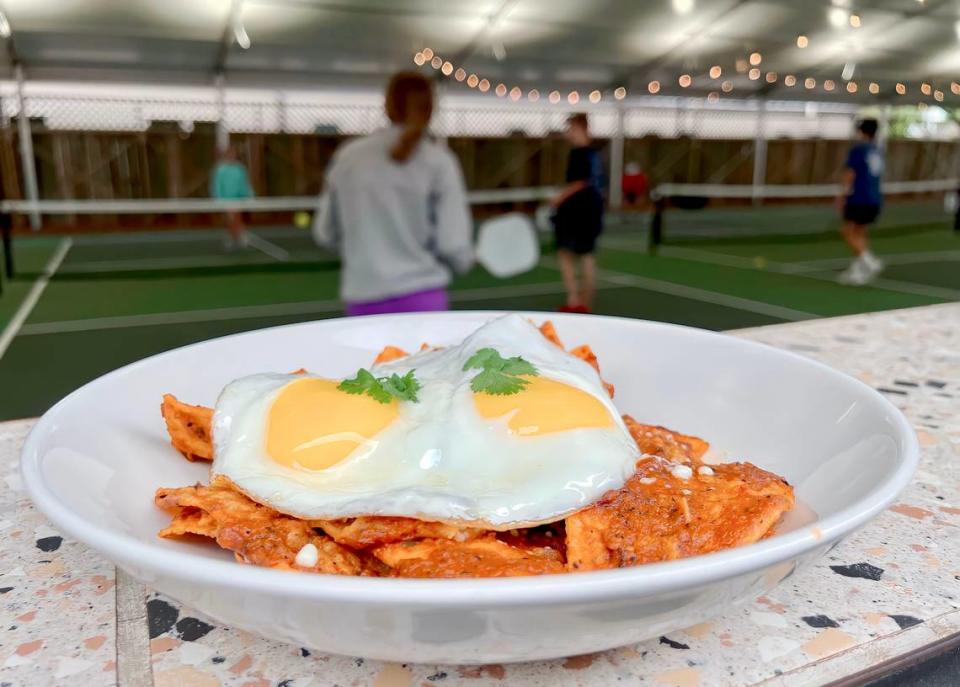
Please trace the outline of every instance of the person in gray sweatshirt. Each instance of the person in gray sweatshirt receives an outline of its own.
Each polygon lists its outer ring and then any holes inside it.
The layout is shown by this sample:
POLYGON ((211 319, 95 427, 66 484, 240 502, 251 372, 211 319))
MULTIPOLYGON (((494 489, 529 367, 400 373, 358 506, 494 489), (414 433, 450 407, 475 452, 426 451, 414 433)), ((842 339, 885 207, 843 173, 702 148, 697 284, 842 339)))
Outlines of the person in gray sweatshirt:
POLYGON ((416 72, 399 72, 391 78, 386 91, 386 112, 392 125, 341 146, 334 155, 326 176, 326 201, 317 215, 312 232, 318 244, 339 252, 342 260, 340 291, 348 315, 444 310, 448 308, 447 288, 453 274, 467 272, 474 263, 472 225, 461 168, 450 149, 426 136, 434 101, 432 82, 416 72))

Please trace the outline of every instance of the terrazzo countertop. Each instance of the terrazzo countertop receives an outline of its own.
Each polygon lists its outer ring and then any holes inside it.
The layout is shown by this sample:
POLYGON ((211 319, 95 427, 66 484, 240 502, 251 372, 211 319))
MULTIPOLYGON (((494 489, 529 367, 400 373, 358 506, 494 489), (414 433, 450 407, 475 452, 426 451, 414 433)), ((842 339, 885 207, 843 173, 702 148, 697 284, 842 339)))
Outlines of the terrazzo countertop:
POLYGON ((903 411, 917 429, 923 455, 917 477, 895 505, 816 563, 770 593, 711 621, 640 644, 597 654, 539 663, 466 667, 388 663, 324 655, 206 622, 172 600, 146 590, 84 546, 62 537, 33 509, 20 484, 17 453, 33 421, 0 423, 0 687, 68 684, 173 687, 300 687, 325 685, 391 687, 608 685, 614 683, 674 687, 821 685, 883 663, 960 632, 960 378, 960 303, 744 330, 734 334, 801 353, 848 372, 883 393, 903 411))

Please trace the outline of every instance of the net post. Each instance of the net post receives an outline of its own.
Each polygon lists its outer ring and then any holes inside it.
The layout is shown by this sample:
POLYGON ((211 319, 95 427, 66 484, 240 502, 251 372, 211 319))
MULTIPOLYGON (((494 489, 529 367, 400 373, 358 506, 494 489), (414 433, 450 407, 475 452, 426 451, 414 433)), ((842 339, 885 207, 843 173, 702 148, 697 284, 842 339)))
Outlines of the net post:
POLYGON ((762 203, 762 188, 766 181, 767 159, 766 121, 767 111, 767 101, 763 97, 759 102, 759 106, 754 144, 752 187, 752 205, 757 206, 762 203))
MULTIPOLYGON (((26 100, 24 94, 24 78, 22 66, 18 63, 15 67, 19 110, 18 117, 18 133, 23 179, 27 200, 35 203, 38 199, 38 191, 32 137, 32 129, 26 109, 26 100)), ((34 209, 29 214, 31 229, 37 232, 41 227, 40 213, 34 209)))
POLYGON ((616 107, 616 126, 613 137, 611 139, 610 160, 609 191, 608 196, 610 210, 622 210, 622 185, 624 162, 624 129, 625 109, 621 100, 616 107))
POLYGON ((223 152, 229 147, 230 139, 226 121, 225 87, 225 76, 222 70, 215 75, 214 82, 216 94, 217 120, 215 126, 215 144, 217 153, 223 152))
POLYGON ((654 255, 663 241, 663 217, 667 200, 664 194, 655 189, 651 195, 653 211, 648 239, 648 254, 654 255))
MULTIPOLYGON (((12 216, 7 210, 0 210, 0 235, 2 235, 2 245, 4 253, 4 266, 7 279, 12 279, 14 275, 14 262, 12 242, 12 216)), ((2 280, 0 280, 0 292, 2 292, 2 280)))

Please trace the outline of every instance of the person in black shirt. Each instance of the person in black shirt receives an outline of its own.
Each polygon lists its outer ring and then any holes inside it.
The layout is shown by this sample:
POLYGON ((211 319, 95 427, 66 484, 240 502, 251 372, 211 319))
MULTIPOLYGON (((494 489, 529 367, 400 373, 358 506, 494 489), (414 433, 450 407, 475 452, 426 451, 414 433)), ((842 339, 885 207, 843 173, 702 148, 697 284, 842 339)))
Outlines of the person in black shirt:
POLYGON ((566 184, 551 203, 557 209, 554 218, 555 235, 559 262, 567 295, 566 303, 559 310, 563 312, 591 312, 595 292, 595 263, 594 254, 597 240, 603 228, 602 170, 599 152, 591 144, 587 115, 581 112, 568 117, 566 137, 573 147, 570 151, 566 173, 566 184))

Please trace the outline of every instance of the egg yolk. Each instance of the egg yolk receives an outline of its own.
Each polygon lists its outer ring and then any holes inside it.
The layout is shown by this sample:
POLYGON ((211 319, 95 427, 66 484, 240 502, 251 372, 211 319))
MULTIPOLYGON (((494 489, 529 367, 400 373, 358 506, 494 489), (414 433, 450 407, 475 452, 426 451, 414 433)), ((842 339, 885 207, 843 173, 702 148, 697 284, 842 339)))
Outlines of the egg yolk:
POLYGON ((291 382, 280 391, 268 414, 266 438, 266 452, 275 462, 288 467, 299 467, 311 470, 322 470, 337 464, 361 446, 375 447, 374 437, 394 421, 398 413, 396 400, 383 404, 366 395, 354 395, 338 390, 339 381, 316 378, 306 378, 291 382))
POLYGON ((506 417, 508 429, 513 433, 523 436, 539 435, 580 428, 602 428, 614 426, 613 419, 607 407, 593 395, 564 383, 542 377, 524 377, 529 382, 520 393, 508 395, 493 395, 485 393, 474 393, 475 407, 482 418, 489 419, 506 417))

